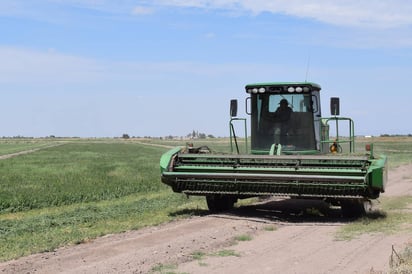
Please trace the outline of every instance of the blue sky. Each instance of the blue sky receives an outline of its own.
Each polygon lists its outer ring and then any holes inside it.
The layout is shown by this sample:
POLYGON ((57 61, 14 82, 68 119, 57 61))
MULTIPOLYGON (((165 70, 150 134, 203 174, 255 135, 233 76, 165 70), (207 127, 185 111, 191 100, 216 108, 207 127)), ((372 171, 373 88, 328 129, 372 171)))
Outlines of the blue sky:
POLYGON ((412 101, 410 82, 412 74, 412 2, 408 0, 347 0, 337 1, 273 0, 155 0, 151 1, 67 0, 0 1, 0 92, 2 96, 0 111, 1 136, 44 136, 113 137, 127 133, 133 136, 185 135, 194 130, 217 136, 228 136, 229 99, 239 99, 242 106, 246 94, 243 88, 247 83, 277 81, 312 81, 322 85, 324 117, 329 115, 329 97, 341 97, 341 114, 355 119, 355 133, 361 135, 398 134, 412 134, 412 124, 409 120, 412 101))

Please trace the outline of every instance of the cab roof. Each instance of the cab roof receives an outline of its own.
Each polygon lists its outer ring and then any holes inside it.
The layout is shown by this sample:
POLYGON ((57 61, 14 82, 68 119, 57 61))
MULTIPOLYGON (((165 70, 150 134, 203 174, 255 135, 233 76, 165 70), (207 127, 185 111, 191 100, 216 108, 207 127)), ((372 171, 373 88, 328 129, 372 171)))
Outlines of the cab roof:
POLYGON ((313 90, 321 90, 321 86, 318 84, 311 82, 265 82, 261 83, 255 83, 249 84, 245 86, 246 89, 250 88, 265 87, 283 87, 286 91, 288 87, 295 87, 300 86, 305 87, 309 87, 313 90))

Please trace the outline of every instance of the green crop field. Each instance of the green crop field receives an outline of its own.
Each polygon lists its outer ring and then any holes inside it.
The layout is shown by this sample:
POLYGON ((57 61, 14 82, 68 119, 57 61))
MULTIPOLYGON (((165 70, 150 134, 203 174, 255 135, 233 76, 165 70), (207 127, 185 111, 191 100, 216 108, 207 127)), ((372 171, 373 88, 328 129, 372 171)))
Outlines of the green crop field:
MULTIPOLYGON (((0 160, 0 262, 37 252, 52 250, 60 246, 81 243, 102 235, 136 229, 151 225, 155 225, 178 218, 184 218, 191 214, 206 214, 206 205, 203 197, 192 197, 188 199, 182 194, 173 193, 169 187, 160 182, 159 158, 170 147, 184 145, 187 141, 100 139, 50 139, 21 139, 0 140, 0 155, 35 149, 40 149, 34 152, 0 160)), ((376 138, 359 140, 359 151, 366 142, 374 141, 376 153, 388 154, 391 167, 412 162, 412 138, 376 138)), ((230 152, 229 139, 195 140, 195 146, 206 145, 216 151, 230 152)))
MULTIPOLYGON (((170 189, 160 182, 159 158, 168 148, 144 145, 131 141, 81 141, 77 140, 45 148, 35 152, 7 159, 0 160, 0 260, 5 260, 41 251, 50 250, 62 245, 77 243, 102 235, 135 229, 168 221, 206 208, 203 199, 188 199, 184 196, 172 193, 170 189)), ((24 144, 9 143, 15 152, 25 148, 32 149, 24 144)), ((3 148, 5 152, 7 144, 3 143, 3 148)))
POLYGON ((385 154, 388 158, 389 167, 395 167, 403 164, 407 164, 412 163, 412 137, 376 137, 372 138, 361 138, 357 140, 356 145, 356 152, 364 151, 365 144, 370 143, 374 143, 374 154, 378 155, 381 154, 385 154))

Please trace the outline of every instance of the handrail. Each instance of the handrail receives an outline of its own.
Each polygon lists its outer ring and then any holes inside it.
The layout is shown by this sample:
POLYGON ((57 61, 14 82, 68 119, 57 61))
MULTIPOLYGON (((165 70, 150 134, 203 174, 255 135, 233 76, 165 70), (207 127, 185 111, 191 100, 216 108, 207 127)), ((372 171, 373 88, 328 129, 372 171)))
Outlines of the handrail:
POLYGON ((355 141, 354 126, 354 122, 351 118, 334 116, 334 117, 323 118, 322 120, 324 120, 326 125, 328 125, 329 121, 335 121, 336 123, 336 138, 333 140, 321 140, 320 143, 330 143, 330 144, 334 143, 338 144, 343 143, 349 143, 349 148, 351 153, 355 152, 355 141), (339 137, 339 121, 348 121, 349 123, 349 140, 340 140, 339 137))
POLYGON ((236 135, 234 126, 233 121, 243 121, 244 123, 245 142, 245 149, 246 149, 245 153, 248 153, 248 147, 247 128, 247 119, 245 118, 233 118, 233 116, 230 120, 229 124, 230 132, 230 139, 231 151, 233 154, 233 142, 235 143, 237 154, 240 154, 239 148, 238 146, 237 137, 236 135))

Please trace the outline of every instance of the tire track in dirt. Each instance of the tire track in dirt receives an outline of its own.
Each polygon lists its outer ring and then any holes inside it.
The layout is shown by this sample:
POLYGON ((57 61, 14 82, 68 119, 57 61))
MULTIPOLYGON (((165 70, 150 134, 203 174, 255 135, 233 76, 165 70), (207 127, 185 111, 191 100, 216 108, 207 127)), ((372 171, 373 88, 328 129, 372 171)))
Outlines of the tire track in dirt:
POLYGON ((178 146, 173 146, 158 144, 147 143, 138 141, 133 142, 139 144, 143 145, 148 146, 158 147, 171 149, 175 147, 176 147, 178 146))
POLYGON ((230 247, 239 257, 234 256, 221 258, 214 256, 210 256, 201 261, 193 261, 180 264, 175 273, 194 273, 198 274, 215 273, 333 273, 371 273, 371 270, 387 272, 392 243, 401 247, 411 236, 400 236, 364 235, 359 238, 349 241, 335 241, 334 236, 338 229, 338 226, 324 226, 318 227, 302 226, 284 226, 275 231, 259 231, 250 242, 242 242, 230 247))
POLYGON ((115 235, 110 235, 97 239, 90 243, 58 249, 54 252, 39 254, 0 264, 1 273, 131 273, 148 273, 155 266, 160 263, 182 263, 192 259, 191 254, 196 251, 205 251, 218 249, 229 245, 234 236, 247 233, 254 233, 259 225, 252 222, 225 219, 212 216, 206 216, 177 221, 156 227, 152 227, 115 235))
POLYGON ((63 143, 58 143, 60 144, 55 144, 42 147, 32 149, 8 154, 0 155, 0 160, 8 159, 11 158, 15 157, 32 153, 37 152, 37 151, 53 147, 55 147, 63 145, 63 143))

